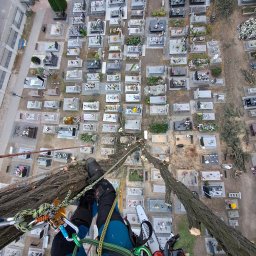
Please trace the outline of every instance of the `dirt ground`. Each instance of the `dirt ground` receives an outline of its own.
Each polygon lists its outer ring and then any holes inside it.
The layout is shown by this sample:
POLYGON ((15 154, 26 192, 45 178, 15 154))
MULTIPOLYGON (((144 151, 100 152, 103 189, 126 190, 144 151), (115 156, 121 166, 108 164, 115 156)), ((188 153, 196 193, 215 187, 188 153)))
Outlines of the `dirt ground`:
MULTIPOLYGON (((222 41, 222 47, 224 67, 227 96, 227 101, 234 104, 237 107, 243 112, 242 101, 241 99, 244 95, 244 87, 246 87, 246 83, 241 73, 241 69, 248 69, 248 58, 247 54, 244 50, 244 43, 238 39, 237 32, 237 27, 240 23, 248 18, 248 16, 241 16, 241 9, 237 9, 231 17, 229 21, 218 21, 213 28, 213 38, 222 41)), ((238 191, 242 191, 242 199, 240 202, 240 218, 239 220, 241 232, 250 240, 256 240, 256 236, 255 232, 256 228, 256 209, 254 193, 256 190, 256 180, 251 173, 246 173, 241 176, 240 180, 236 181, 231 178, 225 182, 226 192, 238 191)), ((240 121, 246 121, 250 118, 248 116, 245 112, 240 121)), ((248 151, 252 149, 252 147, 248 147, 248 151)))

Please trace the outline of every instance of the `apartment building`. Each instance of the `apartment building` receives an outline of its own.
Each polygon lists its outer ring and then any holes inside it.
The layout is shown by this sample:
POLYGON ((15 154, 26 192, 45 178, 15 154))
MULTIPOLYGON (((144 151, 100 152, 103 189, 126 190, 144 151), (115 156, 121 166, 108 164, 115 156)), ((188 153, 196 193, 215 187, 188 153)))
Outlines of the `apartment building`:
POLYGON ((23 31, 26 18, 25 11, 26 13, 26 8, 24 4, 23 4, 18 0, 0 0, 1 11, 0 12, 0 107, 2 104, 5 93, 12 71, 16 55, 17 55, 18 45, 20 39, 23 31))

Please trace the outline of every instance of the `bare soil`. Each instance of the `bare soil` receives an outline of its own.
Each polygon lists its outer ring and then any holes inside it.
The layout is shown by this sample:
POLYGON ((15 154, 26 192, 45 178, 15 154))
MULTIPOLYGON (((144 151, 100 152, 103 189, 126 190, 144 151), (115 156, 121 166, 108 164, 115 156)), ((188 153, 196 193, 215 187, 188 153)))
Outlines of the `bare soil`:
MULTIPOLYGON (((242 114, 240 119, 243 123, 247 122, 251 119, 244 110, 242 104, 242 98, 244 95, 244 89, 247 85, 241 72, 241 69, 249 69, 249 63, 248 56, 244 49, 244 43, 238 39, 237 27, 240 23, 249 18, 248 16, 242 16, 240 9, 237 8, 229 20, 218 20, 213 27, 212 37, 216 40, 221 41, 222 49, 222 55, 224 67, 224 71, 227 97, 226 98, 227 103, 232 103, 239 109, 242 114)), ((231 173, 228 173, 228 177, 225 181, 225 185, 226 193, 231 192, 235 192, 242 191, 242 200, 239 201, 240 213, 239 223, 241 232, 250 240, 256 240, 255 230, 256 224, 256 209, 254 193, 256 190, 256 178, 249 172, 243 174, 238 180, 234 180, 231 176, 231 173)), ((241 140, 244 151, 245 150, 249 153, 253 151, 252 141, 247 147, 241 140)), ((220 212, 223 207, 221 202, 213 205, 218 214, 222 215, 220 212)), ((218 108, 218 115, 221 119, 223 108, 222 106, 218 108)), ((225 144, 221 141, 221 148, 223 153, 225 146, 225 144)), ((213 207, 212 201, 207 203, 210 208, 213 207)), ((249 126, 245 124, 246 129, 249 126)))

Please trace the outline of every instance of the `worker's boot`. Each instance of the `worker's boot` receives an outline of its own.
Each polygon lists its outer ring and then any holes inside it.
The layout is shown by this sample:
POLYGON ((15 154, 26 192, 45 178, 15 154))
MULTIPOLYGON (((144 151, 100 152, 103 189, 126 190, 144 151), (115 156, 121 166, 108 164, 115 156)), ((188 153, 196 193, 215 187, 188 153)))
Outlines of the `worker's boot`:
POLYGON ((102 176, 103 176, 104 172, 102 168, 94 158, 90 158, 86 160, 86 167, 88 174, 89 178, 89 182, 92 183, 98 179, 102 176))

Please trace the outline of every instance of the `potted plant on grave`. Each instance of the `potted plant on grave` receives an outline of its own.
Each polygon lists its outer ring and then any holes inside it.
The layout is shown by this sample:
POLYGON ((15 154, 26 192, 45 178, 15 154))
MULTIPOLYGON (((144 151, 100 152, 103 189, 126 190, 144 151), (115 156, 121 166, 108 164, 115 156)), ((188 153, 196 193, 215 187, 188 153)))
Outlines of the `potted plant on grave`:
POLYGON ((33 56, 31 59, 32 63, 34 63, 36 65, 40 65, 41 63, 41 61, 39 57, 33 56))

